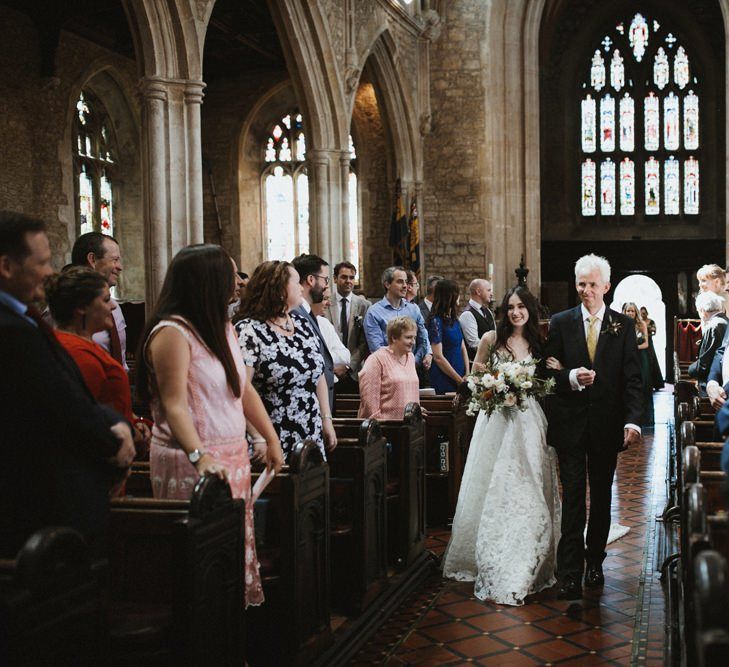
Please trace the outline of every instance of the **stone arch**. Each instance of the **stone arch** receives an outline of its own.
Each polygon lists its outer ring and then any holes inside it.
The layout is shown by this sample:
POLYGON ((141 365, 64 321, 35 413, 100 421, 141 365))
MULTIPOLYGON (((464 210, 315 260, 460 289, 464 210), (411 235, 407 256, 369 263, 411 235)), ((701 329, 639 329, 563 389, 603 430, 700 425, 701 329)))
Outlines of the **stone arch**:
POLYGON ((144 297, 145 261, 143 238, 142 191, 142 178, 140 156, 140 110, 134 102, 135 96, 129 82, 117 72, 111 62, 102 58, 91 63, 70 87, 65 116, 64 133, 58 147, 62 176, 62 186, 66 204, 59 207, 59 218, 66 223, 70 249, 76 237, 76 200, 73 161, 73 119, 76 112, 76 105, 82 90, 89 89, 102 101, 113 124, 121 169, 115 187, 115 235, 120 243, 126 263, 119 285, 120 296, 125 299, 139 299, 144 297))

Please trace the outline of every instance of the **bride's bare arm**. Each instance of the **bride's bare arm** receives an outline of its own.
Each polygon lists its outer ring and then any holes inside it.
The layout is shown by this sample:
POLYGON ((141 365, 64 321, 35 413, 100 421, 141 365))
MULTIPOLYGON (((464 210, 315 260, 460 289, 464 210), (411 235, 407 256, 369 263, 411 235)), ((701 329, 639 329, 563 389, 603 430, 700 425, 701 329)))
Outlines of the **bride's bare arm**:
POLYGON ((496 341, 496 331, 489 331, 483 335, 479 343, 473 365, 471 370, 474 371, 482 370, 489 353, 489 351, 494 345, 496 341))

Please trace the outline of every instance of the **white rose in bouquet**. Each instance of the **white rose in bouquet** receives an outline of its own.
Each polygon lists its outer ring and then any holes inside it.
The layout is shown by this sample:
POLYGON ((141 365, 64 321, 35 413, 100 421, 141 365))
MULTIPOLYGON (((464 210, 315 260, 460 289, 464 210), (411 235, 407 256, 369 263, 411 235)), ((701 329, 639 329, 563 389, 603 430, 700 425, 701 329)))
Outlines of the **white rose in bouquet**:
POLYGON ((513 393, 509 393, 505 396, 504 401, 504 406, 507 407, 514 407, 517 403, 517 397, 513 393))

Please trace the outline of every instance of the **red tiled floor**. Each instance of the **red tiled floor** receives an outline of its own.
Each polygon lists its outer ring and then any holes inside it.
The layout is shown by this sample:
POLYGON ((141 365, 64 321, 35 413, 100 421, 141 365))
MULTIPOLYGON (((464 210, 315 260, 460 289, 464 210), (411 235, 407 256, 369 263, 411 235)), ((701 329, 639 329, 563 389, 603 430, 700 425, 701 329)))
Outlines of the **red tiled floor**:
MULTIPOLYGON (((586 590, 584 599, 578 603, 558 601, 554 589, 535 595, 522 607, 501 606, 475 599, 471 582, 433 582, 426 602, 419 598, 410 612, 401 617, 416 619, 410 626, 396 630, 401 637, 378 654, 373 646, 369 657, 377 664, 400 665, 472 664, 487 665, 624 665, 632 662, 642 665, 661 665, 663 660, 663 601, 657 579, 647 555, 655 527, 654 516, 662 501, 667 435, 666 420, 672 413, 672 397, 668 391, 656 395, 656 436, 646 429, 644 444, 620 455, 613 490, 613 520, 631 528, 631 533, 607 547, 608 556, 604 564, 606 583, 602 590, 586 590), (632 643, 638 627, 645 631, 650 642, 632 643)), ((428 534, 428 549, 441 556, 449 538, 449 530, 435 529, 428 534)), ((388 621, 388 630, 395 630, 388 621)))

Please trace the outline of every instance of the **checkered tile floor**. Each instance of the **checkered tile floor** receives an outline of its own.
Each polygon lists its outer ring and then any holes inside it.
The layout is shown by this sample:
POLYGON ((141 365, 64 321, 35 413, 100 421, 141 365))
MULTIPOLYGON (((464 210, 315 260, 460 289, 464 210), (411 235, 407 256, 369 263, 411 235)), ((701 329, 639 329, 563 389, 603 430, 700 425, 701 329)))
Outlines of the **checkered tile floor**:
MULTIPOLYGON (((587 590, 580 604, 556 600, 556 588, 536 595, 523 607, 499 606, 473 598, 472 584, 446 581, 435 575, 402 606, 358 656, 354 664, 419 665, 469 664, 488 665, 663 665, 664 618, 662 593, 654 565, 655 519, 666 501, 663 485, 668 437, 667 423, 672 413, 672 394, 666 390, 655 395, 656 429, 644 429, 644 444, 621 455, 614 485, 613 520, 632 529, 630 533, 608 547, 608 556, 604 564, 606 583, 602 592, 587 590)), ((427 547, 441 556, 449 539, 449 531, 431 531, 427 547)))

